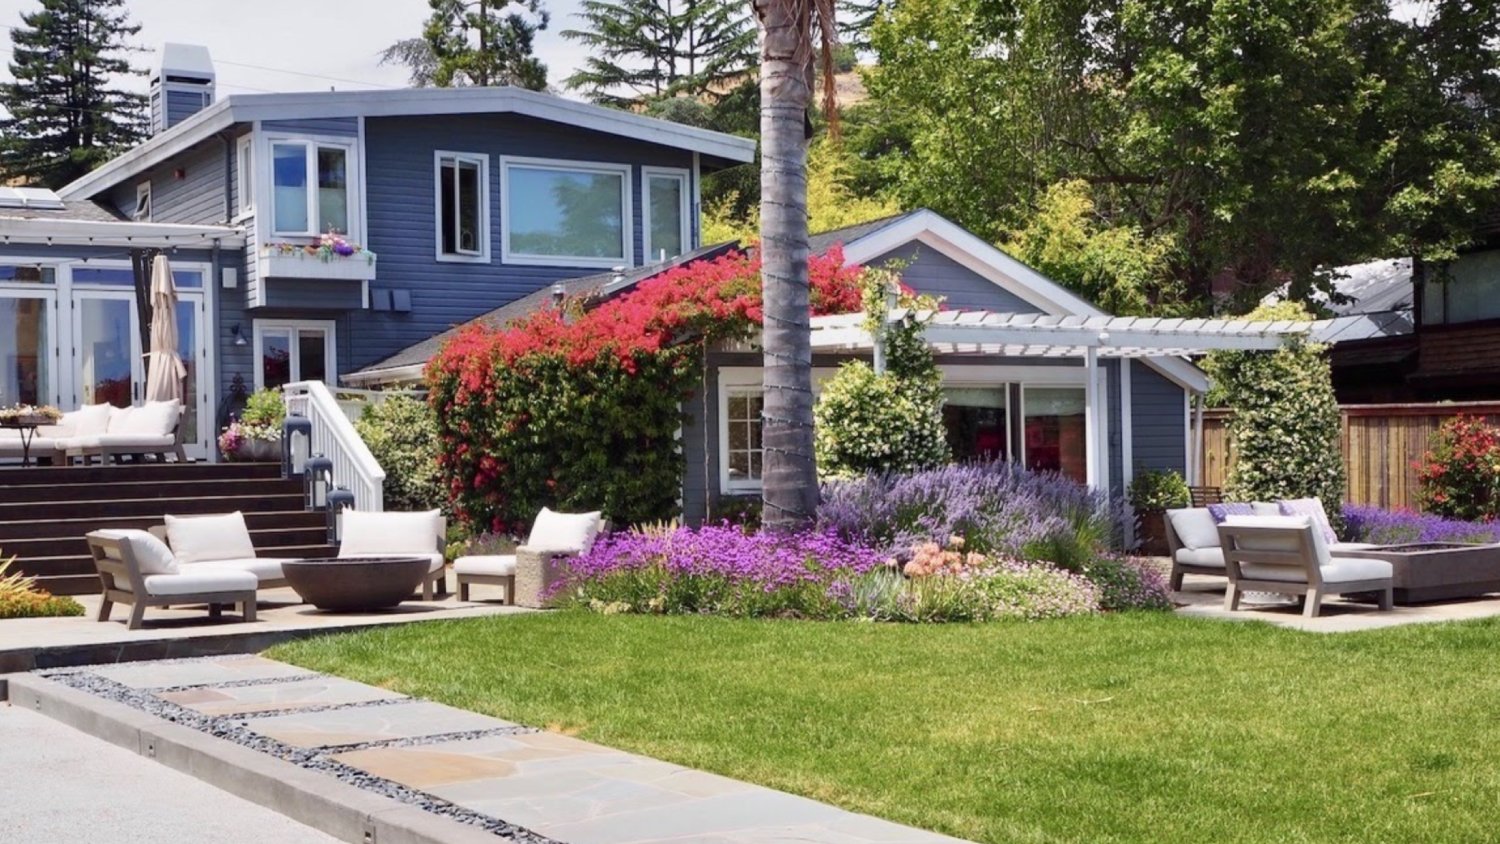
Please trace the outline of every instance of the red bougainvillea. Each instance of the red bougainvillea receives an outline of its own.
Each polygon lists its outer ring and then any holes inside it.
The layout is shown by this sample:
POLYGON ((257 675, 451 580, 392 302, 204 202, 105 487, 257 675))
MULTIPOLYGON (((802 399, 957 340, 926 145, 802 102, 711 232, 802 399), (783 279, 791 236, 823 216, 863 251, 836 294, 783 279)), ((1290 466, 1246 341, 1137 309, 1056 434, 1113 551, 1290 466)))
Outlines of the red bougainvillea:
MULTIPOLYGON (((443 446, 440 461, 457 515, 476 529, 523 531, 541 506, 605 510, 616 522, 633 523, 672 516, 683 471, 678 430, 684 426, 680 402, 692 393, 700 371, 697 364, 704 342, 744 336, 762 320, 759 258, 733 251, 725 256, 669 270, 598 306, 583 311, 577 302, 536 312, 505 327, 478 325, 463 330, 430 361, 426 376, 443 446)), ((860 310, 860 267, 845 267, 841 247, 809 260, 813 314, 848 313, 860 310)))

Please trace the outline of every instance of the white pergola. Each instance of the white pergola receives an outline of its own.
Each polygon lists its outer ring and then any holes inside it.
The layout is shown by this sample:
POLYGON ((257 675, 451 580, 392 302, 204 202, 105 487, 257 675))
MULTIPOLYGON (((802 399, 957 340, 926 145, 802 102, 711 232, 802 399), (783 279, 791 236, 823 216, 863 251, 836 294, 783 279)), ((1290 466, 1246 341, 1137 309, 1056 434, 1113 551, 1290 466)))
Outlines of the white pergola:
MULTIPOLYGON (((924 336, 930 348, 938 354, 987 357, 1080 358, 1086 371, 1085 392, 1086 459, 1088 483, 1092 486, 1105 477, 1104 458, 1107 449, 1100 420, 1104 418, 1102 372, 1098 365, 1100 358, 1161 358, 1184 362, 1184 358, 1217 350, 1272 350, 1292 339, 1313 337, 1321 323, 1312 322, 1094 316, 1058 316, 967 311, 917 311, 916 318, 925 323, 924 336)), ((865 326, 865 314, 845 314, 812 318, 811 342, 813 352, 872 351, 877 370, 883 369, 883 350, 865 326)), ((1201 461, 1197 445, 1188 452, 1190 478, 1196 478, 1201 461)), ((897 322, 912 313, 905 309, 892 308, 889 319, 897 322)), ((1200 395, 1206 388, 1206 377, 1187 387, 1200 395)))

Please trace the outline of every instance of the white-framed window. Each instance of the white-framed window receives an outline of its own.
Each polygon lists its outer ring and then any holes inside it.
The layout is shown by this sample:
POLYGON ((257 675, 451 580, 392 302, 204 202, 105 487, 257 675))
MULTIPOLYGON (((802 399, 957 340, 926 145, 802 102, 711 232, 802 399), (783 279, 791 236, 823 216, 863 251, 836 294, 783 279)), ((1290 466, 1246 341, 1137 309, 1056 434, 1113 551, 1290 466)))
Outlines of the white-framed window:
POLYGON ((253 134, 245 134, 238 139, 236 149, 236 164, 237 216, 243 217, 253 213, 255 209, 255 168, 253 134))
POLYGON ((311 380, 333 383, 337 379, 335 322, 331 320, 257 320, 253 323, 253 351, 255 363, 254 385, 256 389, 281 387, 288 383, 311 380))
POLYGON ((1088 483, 1088 434, 1086 420, 1087 391, 1085 386, 1026 384, 1021 390, 1023 465, 1030 470, 1058 472, 1080 483, 1088 483))
POLYGON ((136 203, 131 218, 138 221, 148 222, 152 220, 152 190, 150 181, 140 182, 136 187, 136 203))
POLYGON ((272 211, 271 231, 274 236, 315 236, 334 231, 357 238, 360 234, 354 216, 358 208, 355 150, 352 142, 290 138, 272 138, 269 142, 271 171, 270 178, 272 211))
POLYGON ((726 402, 721 426, 725 433, 723 452, 725 459, 723 488, 727 491, 744 491, 760 489, 763 469, 762 414, 764 398, 763 388, 756 386, 733 386, 725 391, 726 402))
POLYGON ((650 263, 679 256, 691 250, 690 174, 686 169, 642 167, 644 230, 644 262, 650 263))
POLYGON ((488 173, 488 156, 482 154, 436 151, 435 158, 436 259, 440 261, 486 262, 490 260, 488 173))
POLYGON ((505 263, 608 268, 633 265, 631 170, 630 165, 501 156, 502 259, 505 263))

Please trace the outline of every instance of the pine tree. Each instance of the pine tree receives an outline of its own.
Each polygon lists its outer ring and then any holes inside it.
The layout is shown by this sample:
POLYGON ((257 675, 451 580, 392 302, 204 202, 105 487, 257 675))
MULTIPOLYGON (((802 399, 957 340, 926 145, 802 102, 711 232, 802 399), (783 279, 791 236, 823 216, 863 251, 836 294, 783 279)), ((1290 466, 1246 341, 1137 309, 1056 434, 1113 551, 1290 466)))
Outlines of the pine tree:
POLYGON ((562 35, 591 47, 591 54, 580 69, 564 82, 570 89, 583 90, 595 103, 625 107, 647 100, 676 96, 711 97, 727 92, 756 62, 756 34, 744 2, 733 0, 585 0, 578 15, 586 22, 587 29, 565 31, 562 35))
POLYGON ((837 6, 839 16, 841 43, 859 52, 866 52, 871 49, 870 32, 882 12, 895 4, 893 0, 838 0, 837 6))
POLYGON ((432 10, 423 37, 431 49, 433 64, 430 81, 438 87, 510 85, 543 91, 547 86, 546 66, 534 56, 533 43, 536 33, 546 28, 550 18, 539 0, 428 0, 432 10))
POLYGON ((125 57, 127 38, 139 32, 141 26, 130 23, 124 0, 40 0, 41 9, 22 15, 22 26, 11 30, 12 58, 8 66, 14 81, 0 84, 0 105, 10 116, 0 121, 0 178, 59 188, 106 161, 117 152, 139 141, 145 133, 145 97, 113 86, 111 81, 123 75, 138 74, 125 57))

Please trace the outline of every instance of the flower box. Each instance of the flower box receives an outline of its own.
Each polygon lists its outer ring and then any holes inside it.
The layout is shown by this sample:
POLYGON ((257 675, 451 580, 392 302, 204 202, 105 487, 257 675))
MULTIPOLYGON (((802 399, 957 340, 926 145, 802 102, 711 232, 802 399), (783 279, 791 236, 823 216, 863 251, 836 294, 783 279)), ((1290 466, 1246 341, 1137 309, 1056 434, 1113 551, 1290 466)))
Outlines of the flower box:
POLYGON ((284 277, 335 280, 368 281, 376 278, 376 256, 373 252, 361 251, 349 256, 324 257, 302 251, 268 251, 262 252, 258 258, 258 273, 260 278, 284 277))

